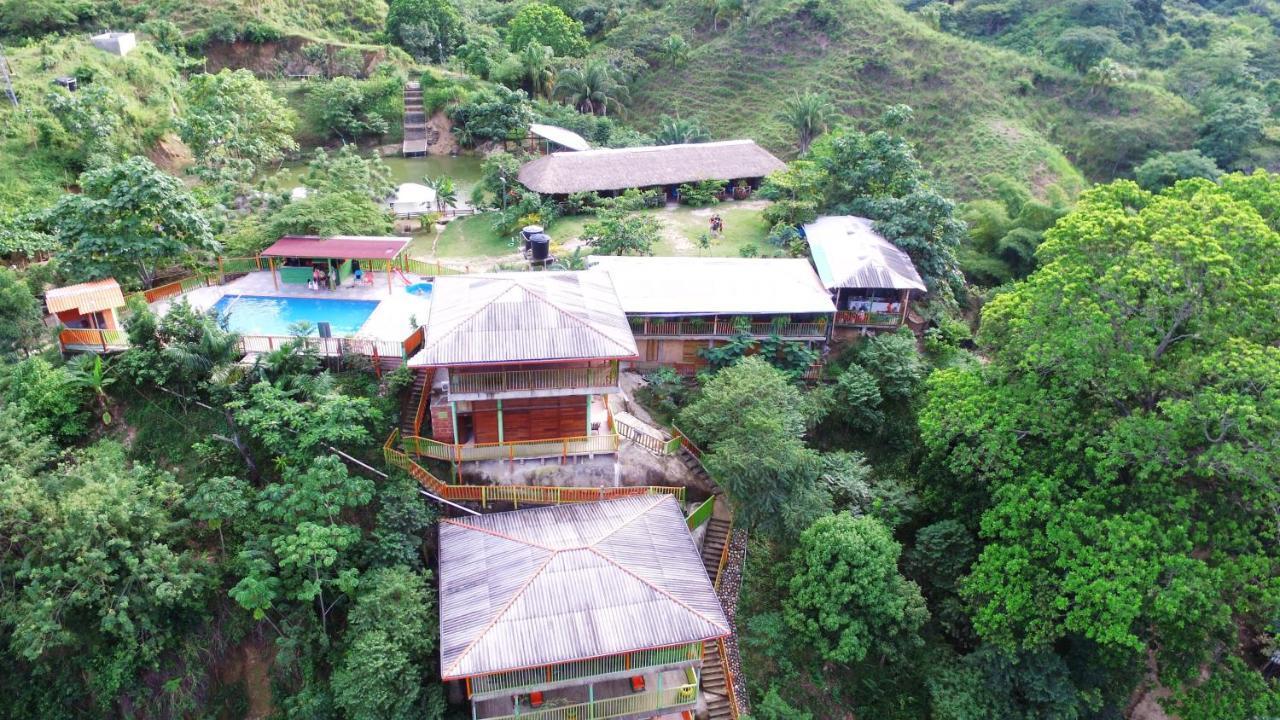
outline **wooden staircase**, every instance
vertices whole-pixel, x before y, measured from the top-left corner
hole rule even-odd
[[[400,428],[402,437],[416,436],[418,417],[417,415],[423,395],[427,390],[428,372],[419,371],[414,373],[414,382],[410,392],[403,396],[400,411]]]
[[[704,643],[703,665],[701,680],[702,689],[708,709],[709,720],[730,720],[734,717],[730,702],[727,680],[724,673],[724,666],[719,649],[719,643],[712,641]]]

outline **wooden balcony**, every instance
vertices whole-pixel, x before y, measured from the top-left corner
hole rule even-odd
[[[513,442],[450,444],[423,437],[404,437],[403,442],[406,450],[417,455],[434,459],[455,462],[528,459],[533,458],[565,458],[575,456],[617,453],[619,438],[617,434],[611,432],[606,434],[587,436]]]
[[[754,337],[769,337],[775,335],[784,338],[809,339],[821,339],[826,337],[827,323],[819,321],[811,322],[791,322],[785,323],[763,322],[743,323],[721,318],[710,320],[672,320],[648,318],[633,318],[631,324],[632,331],[637,338],[688,337],[718,337],[729,338],[744,332]]]
[[[836,311],[835,322],[836,327],[898,327],[902,322],[902,315],[898,312],[891,313],[887,312],[852,310]]]
[[[702,643],[691,644],[637,651],[540,667],[468,678],[467,687],[471,697],[491,696],[497,694],[525,693],[532,689],[554,687],[568,681],[574,682],[589,679],[623,678],[649,671],[698,663],[702,658]]]
[[[566,389],[596,394],[616,391],[618,380],[616,364],[603,367],[552,368],[525,370],[495,371],[469,371],[451,370],[449,374],[449,400],[501,399],[505,398],[563,394]]]
[[[122,351],[128,348],[128,338],[125,330],[117,329],[64,328],[59,333],[59,343],[62,351],[89,352],[101,353]]]
[[[644,719],[693,707],[697,704],[699,686],[696,673],[690,670],[687,674],[683,672],[647,673],[635,672],[631,674],[645,678],[645,691],[636,694],[627,678],[597,682],[545,692],[540,706],[535,708],[527,696],[520,695],[474,703],[474,716],[479,720],[614,720]]]

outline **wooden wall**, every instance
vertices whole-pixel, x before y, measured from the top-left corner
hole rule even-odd
[[[587,395],[570,395],[565,396],[542,398],[511,399],[503,401],[503,440],[510,442],[584,436],[587,432]],[[476,443],[494,443],[499,441],[498,428],[497,401],[476,401],[472,403],[473,409],[473,425]]]

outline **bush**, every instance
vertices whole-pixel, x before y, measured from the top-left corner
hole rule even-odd
[[[724,191],[725,182],[716,180],[707,180],[692,184],[682,184],[678,187],[680,203],[693,207],[702,207],[712,205],[719,202],[718,195]]]
[[[1161,153],[1150,157],[1135,169],[1135,178],[1142,188],[1150,192],[1158,192],[1184,179],[1199,177],[1216,180],[1222,173],[1213,159],[1196,150],[1181,151]]]
[[[6,405],[5,412],[18,412],[26,426],[36,434],[51,436],[65,443],[77,439],[87,431],[89,418],[85,408],[88,396],[65,367],[55,367],[41,357],[34,357],[8,367],[4,375],[0,377],[0,394]]]

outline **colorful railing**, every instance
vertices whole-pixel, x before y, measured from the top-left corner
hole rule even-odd
[[[296,343],[323,356],[330,357],[339,357],[351,355],[360,355],[368,357],[377,362],[384,358],[389,359],[404,359],[404,343],[390,340],[378,340],[363,338],[354,338],[302,336],[244,335],[240,339],[241,350],[245,353],[269,353],[291,343]]]
[[[430,262],[412,258],[404,257],[401,263],[404,269],[419,275],[428,276],[435,276],[457,274],[461,274],[462,271],[442,264],[438,262]]]
[[[616,433],[599,435],[571,437],[543,440],[500,442],[502,443],[451,444],[421,437],[404,437],[403,442],[406,449],[417,455],[445,461],[460,462],[495,460],[511,460],[527,458],[568,457],[573,456],[616,453],[620,439]]]
[[[708,336],[731,337],[744,332],[756,337],[767,337],[775,335],[782,337],[824,337],[827,329],[827,322],[749,323],[736,322],[728,319],[702,320],[664,320],[645,318],[634,318],[631,323],[633,334],[639,337],[648,336]]]
[[[447,500],[458,502],[466,501],[477,502],[484,506],[491,502],[512,503],[518,507],[520,503],[556,505],[573,502],[594,502],[625,497],[652,495],[671,495],[683,502],[685,494],[684,487],[666,486],[633,486],[593,488],[513,485],[452,485],[441,480],[417,463],[405,452],[398,448],[399,433],[396,429],[383,446],[384,461],[387,465],[400,468],[419,481],[427,491]]]
[[[483,372],[451,372],[449,378],[450,396],[466,394],[493,394],[511,391],[550,390],[559,389],[597,388],[617,385],[618,380],[615,367],[549,368],[545,369]]]
[[[691,704],[696,700],[698,684],[683,684],[677,687],[650,692],[551,708],[520,710],[516,714],[484,717],[478,720],[602,720],[649,713],[653,714]]]
[[[738,720],[740,713],[735,684],[735,678],[729,662],[725,638],[718,638],[717,643],[722,671],[725,681],[726,693],[731,716],[733,720]]]
[[[496,674],[470,677],[466,683],[471,697],[501,692],[510,693],[524,691],[555,682],[631,672],[638,674],[645,669],[669,666],[698,660],[702,653],[701,643],[638,651]]]
[[[901,313],[895,313],[872,311],[863,311],[845,310],[836,312],[835,319],[835,325],[840,326],[871,327],[892,327],[901,324],[902,318]]]
[[[70,347],[78,349],[100,349],[104,351],[112,349],[120,349],[128,346],[128,340],[127,333],[120,329],[104,329],[64,328],[59,333],[59,344],[64,351]]]
[[[709,521],[713,514],[715,506],[716,496],[713,495],[697,507],[686,519],[687,526],[691,531],[704,524]]]

